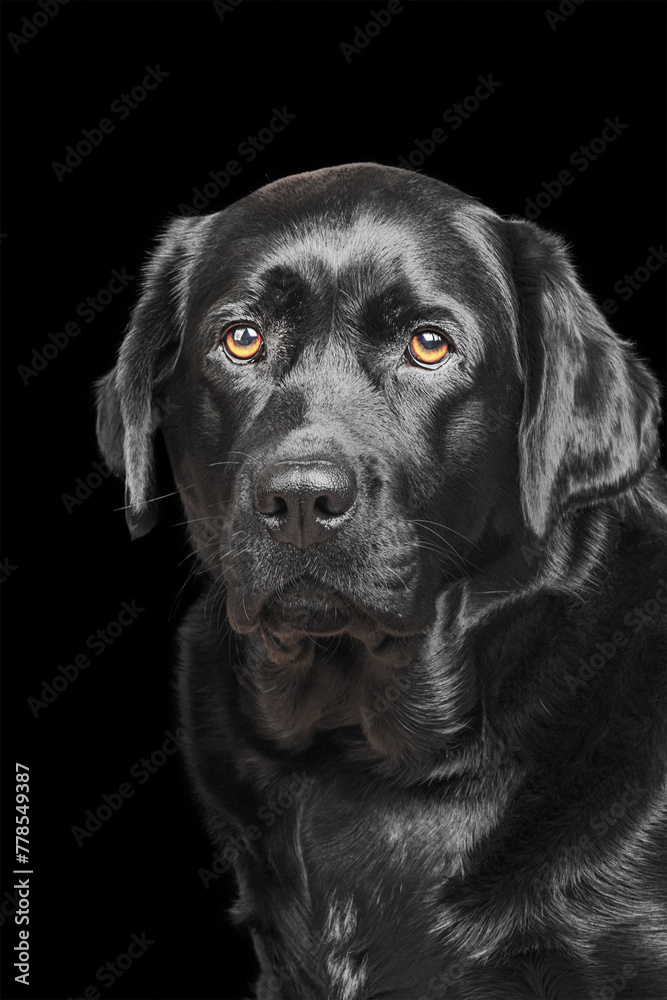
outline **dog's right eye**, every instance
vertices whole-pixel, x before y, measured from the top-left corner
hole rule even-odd
[[[260,333],[253,327],[248,324],[234,324],[226,329],[222,334],[220,340],[221,345],[227,357],[233,362],[239,364],[245,364],[257,360],[263,352],[263,339]]]

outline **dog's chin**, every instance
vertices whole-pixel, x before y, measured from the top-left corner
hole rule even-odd
[[[354,608],[340,596],[324,589],[297,587],[279,597],[275,596],[271,601],[265,604],[260,615],[261,624],[275,636],[287,636],[296,632],[315,637],[339,635],[349,630],[355,617]]]
[[[412,621],[409,628],[402,628],[397,615],[364,606],[341,594],[314,582],[301,581],[272,593],[253,597],[229,590],[227,596],[227,610],[230,623],[236,632],[245,633],[258,631],[273,641],[282,639],[289,641],[296,636],[318,638],[340,636],[344,634],[374,646],[384,637],[403,638],[416,632]]]

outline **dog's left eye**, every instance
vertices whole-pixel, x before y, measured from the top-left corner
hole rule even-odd
[[[426,368],[436,368],[441,366],[448,358],[451,348],[450,343],[446,337],[437,330],[421,330],[413,335],[408,345],[406,353],[413,363]]]
[[[221,344],[228,358],[233,362],[244,364],[258,359],[263,351],[263,340],[261,334],[253,327],[247,324],[235,324],[225,330],[221,336]]]

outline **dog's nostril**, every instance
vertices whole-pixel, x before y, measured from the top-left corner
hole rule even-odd
[[[336,512],[331,509],[330,499],[332,499],[326,495],[320,495],[315,501],[314,506],[316,513],[326,516],[331,516]]]
[[[280,462],[264,468],[257,477],[253,493],[253,500],[256,511],[272,520],[266,526],[275,541],[287,541],[301,548],[326,540],[334,527],[327,522],[351,509],[356,497],[356,484],[352,471],[344,466],[327,461]]]
[[[283,513],[287,510],[287,502],[280,496],[275,494],[267,498],[261,513],[269,515],[279,515]]]
[[[318,496],[314,502],[314,508],[317,515],[325,518],[338,516],[348,510],[352,504],[354,497],[350,495],[350,491],[347,483],[338,482],[336,488],[334,488],[328,493]]]

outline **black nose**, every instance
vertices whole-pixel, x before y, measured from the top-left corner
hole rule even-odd
[[[254,506],[263,517],[270,536],[277,541],[290,543],[301,549],[326,540],[337,527],[336,519],[351,508],[356,496],[356,485],[352,471],[341,465],[326,461],[290,461],[266,466],[257,477],[253,493]]]

